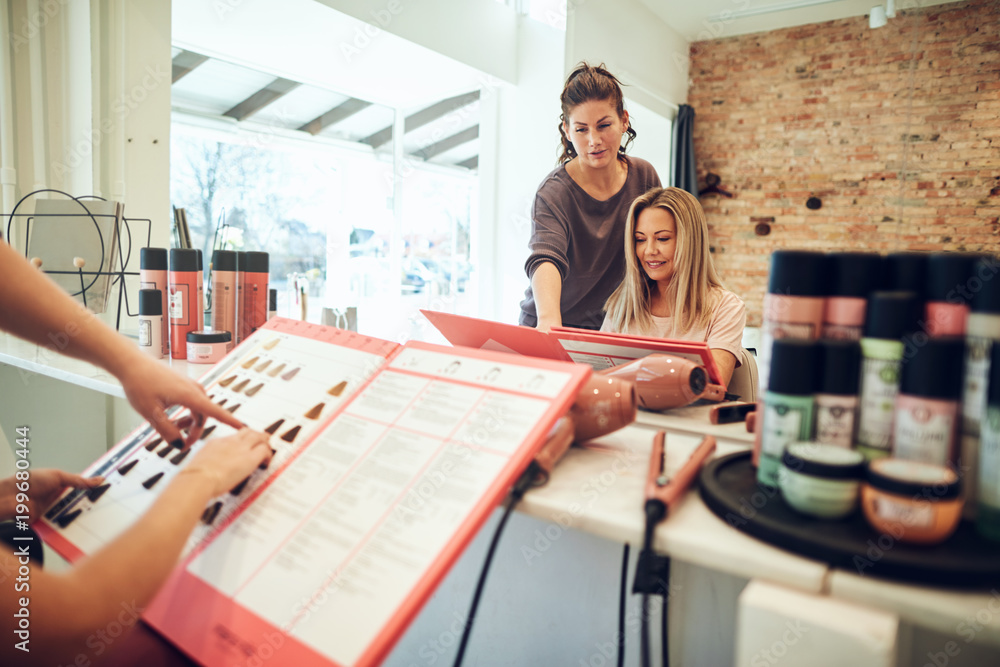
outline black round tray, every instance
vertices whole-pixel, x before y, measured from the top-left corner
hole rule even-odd
[[[750,452],[739,452],[713,460],[701,471],[700,494],[707,506],[731,526],[771,544],[859,575],[871,575],[932,585],[984,588],[1000,585],[1000,543],[992,542],[980,536],[971,522],[962,521],[956,533],[942,544],[931,546],[914,545],[900,542],[891,536],[880,534],[869,526],[860,510],[842,520],[826,520],[811,518],[798,513],[785,503],[778,490],[758,485]]]

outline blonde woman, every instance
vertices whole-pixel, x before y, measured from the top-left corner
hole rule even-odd
[[[627,214],[625,236],[625,278],[605,303],[606,314],[601,330],[637,335],[707,342],[723,381],[728,384],[740,358],[743,332],[746,320],[745,306],[741,299],[724,288],[716,272],[709,249],[708,231],[704,213],[698,200],[686,191],[673,187],[651,189],[634,200]]]

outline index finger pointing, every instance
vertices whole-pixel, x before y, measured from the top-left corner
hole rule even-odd
[[[185,405],[191,409],[192,413],[201,413],[202,416],[212,417],[218,421],[234,428],[238,430],[244,426],[243,422],[236,418],[229,410],[225,409],[211,401],[206,395],[200,393],[191,397],[190,400],[185,401]]]

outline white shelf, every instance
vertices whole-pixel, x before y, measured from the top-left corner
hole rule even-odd
[[[125,397],[122,387],[115,377],[102,369],[87,362],[69,357],[45,346],[40,346],[3,333],[0,337],[0,362],[27,371],[120,398]],[[162,361],[182,374],[195,379],[199,378],[210,369],[211,365],[190,364],[185,361],[166,358]]]

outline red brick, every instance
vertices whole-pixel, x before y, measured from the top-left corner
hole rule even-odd
[[[848,248],[884,251],[908,249],[957,249],[997,251],[1000,243],[1000,135],[1000,1],[973,0],[921,9],[904,9],[881,30],[869,30],[864,16],[769,32],[693,43],[688,101],[696,110],[695,143],[699,177],[712,170],[737,194],[733,199],[702,201],[719,251],[717,265],[726,283],[747,301],[749,325],[758,325],[771,252],[778,248]],[[771,234],[762,238],[753,234],[751,217],[775,217]],[[824,200],[822,210],[810,211],[804,203],[812,193]],[[912,53],[917,38],[921,52]]]

